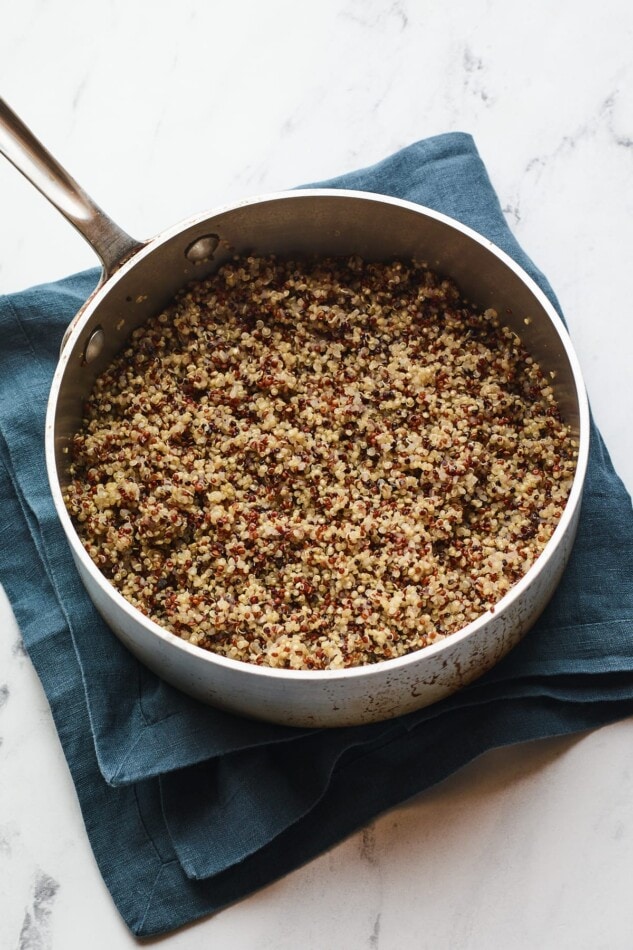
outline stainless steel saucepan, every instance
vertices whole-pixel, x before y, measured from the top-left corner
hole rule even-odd
[[[137,242],[114,224],[50,155],[5,103],[0,102],[0,150],[47,197],[89,242],[104,264],[101,283],[69,326],[52,384],[46,423],[45,455],[54,503],[79,574],[95,606],[121,641],[156,674],[199,700],[247,716],[296,726],[336,726],[367,723],[403,714],[438,701],[472,681],[496,664],[529,630],[555,590],[569,556],[577,526],[589,447],[589,412],[580,370],[565,328],[550,303],[530,277],[494,244],[453,219],[409,202],[367,193],[335,190],[299,190],[251,198],[187,220],[145,242]],[[332,671],[301,671],[264,668],[220,657],[189,644],[157,625],[131,606],[100,573],[78,538],[61,497],[67,480],[68,444],[81,423],[82,406],[96,379],[124,344],[132,330],[161,309],[192,279],[204,278],[235,253],[269,255],[361,255],[364,259],[417,258],[453,278],[465,296],[483,307],[494,307],[517,333],[544,371],[555,373],[553,386],[563,417],[573,427],[579,446],[576,474],[564,514],[543,554],[493,610],[444,640],[412,654],[370,666]]]

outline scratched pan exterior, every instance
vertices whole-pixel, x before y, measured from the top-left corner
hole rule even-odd
[[[291,725],[331,727],[372,722],[410,712],[449,696],[494,666],[529,630],[555,590],[571,551],[577,525],[588,454],[589,414],[580,371],[563,323],[538,287],[510,258],[479,235],[443,215],[407,202],[358,192],[331,190],[304,190],[254,198],[178,225],[143,246],[102,284],[73,321],[52,386],[46,424],[46,458],[53,498],[78,570],[92,601],[114,632],[139,660],[168,682],[200,700],[243,715]],[[371,261],[410,256],[455,279],[464,296],[484,307],[494,307],[518,334],[546,373],[553,373],[553,386],[564,418],[572,427],[580,446],[576,474],[564,515],[546,549],[523,579],[489,612],[447,639],[407,656],[366,667],[332,671],[304,671],[269,669],[218,657],[177,638],[148,619],[128,603],[100,573],[83,548],[64,506],[62,492],[68,477],[69,443],[80,423],[83,402],[98,375],[138,325],[163,307],[190,280],[205,277],[235,253],[286,255],[360,255]],[[214,254],[193,265],[184,252],[202,237]],[[103,349],[91,363],[85,360],[86,345],[97,328],[103,331]]]

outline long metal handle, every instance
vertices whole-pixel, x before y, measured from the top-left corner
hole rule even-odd
[[[108,277],[142,245],[113,222],[45,148],[7,104],[0,98],[0,151],[61,213],[79,232],[93,248],[103,263],[104,278]]]

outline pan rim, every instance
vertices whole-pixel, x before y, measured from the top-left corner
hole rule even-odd
[[[309,188],[273,192],[240,199],[186,219],[166,229],[148,241],[113,274],[99,286],[79,311],[64,346],[52,380],[45,421],[45,455],[49,484],[57,514],[72,552],[105,596],[114,600],[118,607],[134,622],[141,625],[162,641],[168,649],[181,650],[202,662],[218,666],[234,673],[274,680],[325,684],[336,681],[385,675],[438,655],[471,636],[504,612],[529,589],[546,568],[572,524],[581,501],[589,457],[590,421],[589,405],[580,365],[568,330],[556,309],[532,277],[511,257],[491,240],[446,214],[408,200],[350,189]],[[89,556],[78,535],[63,500],[55,453],[55,421],[59,392],[69,358],[93,311],[116,283],[143,258],[188,228],[230,212],[256,204],[304,197],[349,198],[396,206],[433,219],[455,229],[481,246],[507,266],[524,284],[544,310],[554,327],[570,366],[578,407],[578,453],[572,485],[561,517],[549,541],[528,571],[495,605],[467,625],[433,644],[392,659],[381,660],[373,664],[338,669],[310,670],[264,667],[216,654],[181,639],[149,618],[127,600],[102,574]]]

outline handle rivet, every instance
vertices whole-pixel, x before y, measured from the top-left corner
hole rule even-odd
[[[198,238],[187,247],[185,251],[185,257],[191,262],[195,264],[212,258],[215,251],[219,243],[219,237],[215,234],[208,234]]]
[[[83,355],[83,364],[89,364],[95,360],[100,354],[103,348],[105,341],[105,333],[100,326],[94,329],[90,335],[86,344]]]

